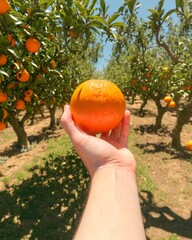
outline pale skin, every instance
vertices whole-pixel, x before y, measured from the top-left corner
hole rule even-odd
[[[82,218],[76,232],[73,240],[146,240],[140,207],[139,199],[136,181],[136,163],[133,155],[128,149],[128,140],[130,121],[130,112],[126,110],[121,124],[110,132],[102,134],[100,137],[91,136],[80,130],[75,124],[70,111],[70,107],[66,105],[61,119],[61,123],[72,142],[76,150],[90,174],[91,178],[90,189],[88,199],[83,214]]]

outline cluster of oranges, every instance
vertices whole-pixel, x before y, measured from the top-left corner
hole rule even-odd
[[[165,95],[164,100],[168,105],[170,108],[175,108],[176,106],[175,100],[174,102],[173,99],[171,96],[166,96]]]
[[[39,40],[35,37],[29,37],[25,42],[25,46],[26,50],[30,53],[36,53],[40,50],[41,44]],[[33,90],[29,89],[29,90],[24,91],[24,95],[23,99],[20,99],[15,102],[15,108],[18,110],[24,110],[26,102],[30,102],[33,94]],[[30,77],[30,74],[27,69],[23,68],[16,72],[16,79],[20,82],[24,83],[29,81]],[[6,0],[1,0],[0,7],[0,15],[6,15],[11,10],[11,6],[9,2]],[[6,128],[6,124],[4,121],[8,116],[8,111],[4,108],[0,107],[0,130],[2,130]],[[8,61],[7,54],[6,56],[6,51],[2,51],[1,53],[0,51],[0,67],[6,65]],[[10,48],[14,48],[16,45],[16,41],[13,35],[12,34],[8,34],[7,36],[7,40]],[[8,99],[8,95],[4,90],[0,89],[0,103],[5,103]],[[17,83],[15,81],[14,83],[10,83],[7,87],[8,90],[12,89]],[[20,63],[16,63],[18,68],[20,67]]]

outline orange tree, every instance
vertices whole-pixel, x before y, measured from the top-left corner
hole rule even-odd
[[[148,99],[154,100],[156,104],[158,112],[155,125],[155,129],[161,128],[161,121],[163,116],[166,111],[175,109],[177,113],[177,123],[173,131],[172,146],[177,148],[180,147],[180,135],[183,125],[188,122],[191,116],[191,56],[188,50],[191,44],[191,20],[186,1],[185,4],[176,1],[176,8],[165,13],[163,9],[164,1],[160,1],[158,5],[154,10],[150,10],[151,14],[149,22],[139,20],[136,12],[137,6],[136,1],[132,0],[127,2],[123,9],[124,19],[126,27],[119,29],[118,42],[113,51],[113,57],[106,69],[107,78],[111,78],[119,84],[126,95],[131,96],[139,95],[144,100],[140,110],[140,114]],[[180,23],[175,25],[168,17],[175,11],[181,19]],[[170,104],[166,104],[163,100],[166,95],[171,95],[173,100]],[[162,28],[166,25],[165,30]]]
[[[47,1],[41,0],[27,1],[10,1],[11,8],[1,14],[2,6],[0,4],[0,53],[2,58],[0,66],[0,105],[1,111],[0,120],[3,124],[3,128],[7,122],[12,126],[17,135],[18,139],[17,144],[19,148],[26,147],[28,143],[27,137],[24,126],[27,119],[34,115],[45,102],[50,111],[52,118],[51,126],[54,124],[54,114],[56,107],[69,100],[71,89],[85,77],[89,78],[93,71],[91,64],[97,57],[100,47],[95,40],[95,34],[107,34],[108,37],[114,37],[111,28],[121,23],[115,22],[117,15],[113,18],[108,18],[107,13],[107,8],[103,0],[100,1],[100,6],[96,6],[97,1]],[[8,116],[4,117],[3,113],[4,109],[8,112]],[[92,53],[89,49],[92,48]]]

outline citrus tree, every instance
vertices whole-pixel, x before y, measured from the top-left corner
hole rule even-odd
[[[133,97],[139,95],[143,101],[141,107],[140,114],[148,99],[152,99],[155,103],[157,107],[157,114],[155,126],[156,131],[161,127],[161,121],[163,116],[166,111],[175,110],[177,114],[177,122],[172,135],[172,147],[180,148],[180,135],[183,125],[188,122],[191,117],[191,55],[188,50],[191,45],[191,24],[190,3],[187,1],[176,1],[176,7],[167,12],[163,9],[164,1],[160,1],[156,8],[150,10],[149,21],[143,21],[137,17],[137,9],[139,6],[136,1],[126,1],[123,10],[124,21],[126,26],[119,29],[118,41],[113,50],[113,56],[106,69],[106,77],[110,78],[117,82],[128,97]],[[180,21],[176,24],[169,18],[173,12],[177,14]]]
[[[64,102],[69,100],[71,90],[82,80],[83,76],[89,78],[93,72],[93,68],[91,64],[98,58],[100,44],[96,43],[96,35],[101,34],[106,34],[109,39],[115,37],[110,28],[121,23],[115,22],[117,17],[110,19],[107,14],[107,6],[103,0],[96,6],[97,1],[77,1],[73,0],[63,1],[56,1],[52,0],[48,1],[41,0],[19,1],[13,0],[9,2],[6,0],[2,0],[0,7],[0,118],[0,129],[3,130],[8,123],[12,126],[18,138],[17,144],[19,148],[26,147],[28,143],[25,127],[25,121],[35,115],[43,105],[47,106],[50,112],[51,118],[51,125],[54,125],[54,114],[57,106],[61,106]]]

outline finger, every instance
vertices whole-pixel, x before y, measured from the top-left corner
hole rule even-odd
[[[119,142],[125,146],[126,148],[128,143],[128,138],[130,127],[130,112],[127,110],[126,109],[123,120],[122,121],[122,126],[120,136],[118,142]]]
[[[122,124],[122,122],[121,122],[117,125],[119,126],[117,126],[113,129],[112,130],[109,136],[109,139],[113,141],[117,141],[118,137],[119,138],[121,130]]]
[[[73,142],[75,141],[79,141],[79,140],[82,136],[81,137],[82,133],[78,128],[77,128],[72,118],[72,113],[71,115],[70,107],[69,105],[65,105],[64,110],[64,112],[61,118],[61,124]]]

